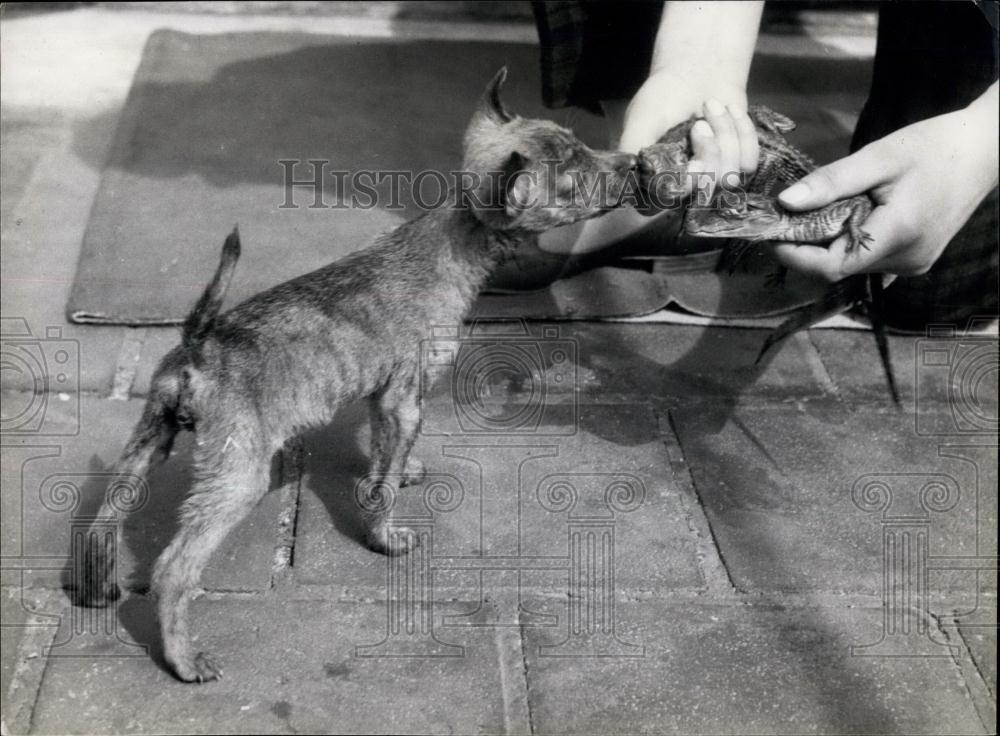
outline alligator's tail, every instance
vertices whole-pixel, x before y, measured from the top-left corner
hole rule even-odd
[[[869,288],[871,296],[871,301],[867,313],[871,322],[873,332],[890,393],[893,403],[898,407],[902,404],[897,386],[891,361],[885,318],[884,289],[882,274],[869,274]]]
[[[205,338],[215,323],[240,254],[240,241],[238,227],[234,227],[232,233],[226,238],[219,265],[212,279],[183,324],[182,333],[182,341],[185,348],[192,355],[197,354]]]
[[[844,279],[831,285],[818,300],[794,311],[788,318],[770,332],[761,349],[755,362],[759,364],[762,359],[773,346],[795,332],[811,326],[828,317],[844,312],[856,303],[867,297],[867,276],[856,276]]]
[[[858,302],[863,302],[872,325],[872,329],[892,400],[896,406],[900,406],[900,397],[891,361],[885,320],[884,287],[881,274],[869,274],[849,277],[831,285],[819,300],[797,310],[768,335],[755,361],[757,365],[773,346],[795,332],[811,326],[828,317],[844,312]]]

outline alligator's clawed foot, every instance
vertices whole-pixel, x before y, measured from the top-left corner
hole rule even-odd
[[[874,242],[874,238],[866,231],[860,228],[852,228],[848,234],[847,252],[850,253],[862,248],[865,250],[870,250],[870,244]]]

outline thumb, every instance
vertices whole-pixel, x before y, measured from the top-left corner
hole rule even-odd
[[[869,145],[849,156],[817,169],[783,191],[779,196],[780,203],[792,211],[809,210],[824,206],[834,201],[863,193],[887,181],[889,174],[884,157],[880,155],[877,147]]]

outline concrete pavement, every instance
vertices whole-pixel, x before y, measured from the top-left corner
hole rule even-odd
[[[425,536],[422,552],[391,562],[359,543],[353,487],[365,471],[364,409],[349,406],[330,428],[306,435],[281,457],[271,494],[214,556],[191,614],[196,637],[226,668],[222,682],[183,686],[162,669],[148,567],[174,531],[177,505],[190,483],[190,436],[149,483],[122,532],[120,578],[128,595],[104,613],[71,608],[62,591],[73,540],[98,503],[112,465],[140,411],[153,365],[176,342],[175,330],[69,326],[62,314],[110,135],[79,141],[77,122],[121,107],[147,33],[163,25],[190,30],[272,29],[283,20],[84,10],[3,21],[2,251],[4,336],[2,478],[2,680],[4,733],[373,732],[454,733],[995,733],[996,689],[996,339],[891,338],[904,407],[895,410],[888,398],[870,334],[821,330],[795,337],[761,369],[752,367],[762,331],[651,324],[532,324],[527,339],[481,343],[527,369],[481,394],[449,376],[428,399],[427,421],[416,448],[429,467],[428,481],[396,498],[395,516]],[[48,393],[37,391],[39,359],[54,380]],[[68,371],[52,369],[65,352]]]

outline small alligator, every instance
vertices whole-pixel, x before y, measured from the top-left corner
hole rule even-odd
[[[685,229],[689,234],[701,237],[734,237],[754,242],[770,240],[800,243],[828,243],[843,234],[850,236],[847,251],[851,252],[860,247],[867,248],[871,238],[861,227],[873,209],[873,202],[867,194],[836,201],[825,207],[806,212],[798,213],[785,210],[776,199],[761,194],[747,193],[740,207],[689,207],[685,219]]]
[[[790,145],[784,134],[795,129],[796,125],[791,119],[761,104],[748,107],[748,114],[757,129],[760,156],[757,170],[747,183],[748,189],[756,193],[769,194],[777,182],[793,183],[815,169],[815,165],[810,158]],[[690,131],[699,116],[694,116],[672,127],[657,142],[641,150],[639,154],[639,182],[654,204],[671,204],[684,195],[689,163],[694,154],[690,141]],[[655,213],[655,208],[645,214]]]
[[[658,142],[641,150],[638,159],[639,184],[650,206],[639,210],[642,214],[651,215],[660,210],[684,203],[688,195],[688,178],[699,172],[689,172],[688,166],[694,154],[690,139],[691,127],[701,118],[694,116],[674,126],[664,134]],[[784,134],[797,128],[793,120],[763,105],[753,105],[748,108],[748,115],[756,127],[759,147],[759,159],[757,171],[743,183],[747,191],[767,195],[779,184],[791,184],[817,168],[812,160],[789,143]],[[748,252],[750,244],[745,240],[735,240],[724,245],[718,268],[732,273]],[[734,195],[732,183],[724,182],[716,189],[715,202],[723,193]],[[783,281],[785,269],[780,269],[773,280],[777,285]]]
[[[689,234],[702,237],[735,237],[754,242],[765,240],[801,243],[828,243],[845,234],[849,236],[847,252],[868,247],[871,238],[861,226],[873,209],[873,202],[867,194],[837,201],[816,210],[798,213],[785,210],[776,199],[758,194],[748,194],[743,207],[689,207],[685,220],[685,229]],[[796,311],[768,336],[757,358],[758,363],[771,347],[789,335],[862,302],[866,306],[893,401],[899,405],[899,395],[890,361],[886,327],[883,320],[883,283],[881,274],[848,276],[832,285],[819,300]]]

